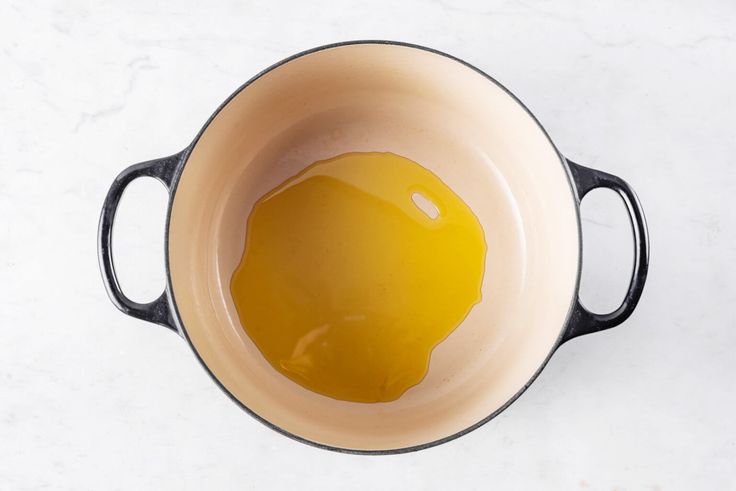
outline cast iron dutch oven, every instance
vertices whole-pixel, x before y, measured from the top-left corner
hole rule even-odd
[[[183,337],[216,383],[241,407],[268,426],[299,441],[334,450],[362,453],[398,453],[430,447],[457,438],[490,420],[511,403],[532,383],[557,348],[572,338],[617,326],[630,316],[641,295],[648,269],[648,240],[644,214],[634,191],[621,178],[573,163],[562,156],[538,121],[515,96],[488,75],[456,58],[429,48],[394,42],[362,41],[328,45],[300,53],[268,68],[243,85],[220,106],[190,145],[177,154],[128,167],[114,181],[104,203],[99,230],[99,255],[104,281],[114,305],[126,314],[167,327]],[[242,255],[246,218],[258,198],[314,161],[353,151],[390,151],[421,163],[448,184],[474,211],[484,229],[488,246],[482,300],[455,331],[434,349],[427,377],[394,402],[370,404],[339,401],[313,393],[274,371],[242,329],[229,290],[229,281]],[[169,191],[166,227],[166,289],[159,298],[148,304],[133,303],[119,288],[111,251],[111,230],[121,194],[132,180],[145,176],[160,180]],[[594,188],[609,188],[621,196],[631,218],[635,248],[633,274],[624,302],[613,312],[602,315],[587,311],[578,298],[582,244],[579,203]]]

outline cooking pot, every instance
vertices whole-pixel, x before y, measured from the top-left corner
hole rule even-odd
[[[361,453],[397,453],[425,448],[457,438],[490,420],[510,404],[532,383],[557,348],[571,338],[617,326],[629,317],[640,298],[647,273],[649,248],[644,213],[634,192],[621,178],[573,163],[562,156],[531,112],[497,81],[462,60],[428,48],[396,42],[364,41],[334,44],[306,51],[273,65],[243,85],[218,108],[190,145],[177,154],[128,167],[115,179],[104,202],[99,229],[99,256],[105,285],[114,305],[126,314],[167,327],[183,337],[214,381],[242,408],[268,426],[299,441],[334,450]],[[228,285],[243,253],[246,219],[256,200],[315,161],[354,151],[389,151],[420,163],[439,177],[473,209],[484,230],[488,249],[481,299],[455,331],[434,349],[426,377],[396,401],[370,404],[340,401],[309,391],[275,371],[243,330]],[[121,290],[115,272],[111,248],[112,227],[120,198],[130,181],[143,176],[159,179],[169,192],[165,237],[166,289],[151,303],[133,303]],[[582,242],[579,205],[587,191],[606,187],[621,195],[631,219],[635,247],[633,274],[622,306],[607,314],[591,313],[578,299]]]

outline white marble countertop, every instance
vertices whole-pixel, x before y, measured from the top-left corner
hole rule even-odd
[[[38,1],[8,0],[0,5],[0,489],[355,489],[591,489],[612,490],[727,489],[736,487],[736,285],[736,4],[723,0],[681,2],[483,1],[264,2]],[[624,326],[565,344],[532,387],[500,417],[459,440],[419,453],[381,458],[336,454],[305,446],[276,434],[242,412],[210,380],[182,341],[167,331],[122,315],[107,301],[98,270],[95,238],[100,204],[114,176],[129,164],[177,151],[187,144],[217,105],[255,72],[290,54],[325,43],[358,38],[396,39],[431,46],[468,60],[504,83],[533,110],[566,156],[626,178],[638,192],[648,216],[652,245],[650,278],[639,308]],[[125,197],[119,223],[120,268],[125,288],[146,300],[158,293],[163,284],[162,239],[165,197],[158,185],[140,181]],[[627,220],[619,202],[601,192],[584,205],[586,242],[583,298],[594,308],[610,307],[623,294],[631,259]]]

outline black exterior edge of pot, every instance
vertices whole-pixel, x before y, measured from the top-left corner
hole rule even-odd
[[[134,165],[125,170],[116,178],[104,202],[98,237],[98,252],[104,283],[113,304],[123,312],[134,317],[161,325],[180,334],[185,340],[201,365],[218,387],[237,405],[251,416],[269,428],[296,441],[318,448],[339,453],[362,455],[390,455],[407,453],[427,449],[456,439],[473,431],[496,417],[519,398],[537,378],[558,348],[566,341],[580,335],[612,327],[630,315],[639,299],[645,278],[648,261],[648,241],[641,208],[635,195],[625,182],[615,176],[577,165],[565,159],[537,118],[517,97],[498,81],[481,70],[461,59],[435,49],[405,42],[382,40],[355,40],[333,43],[313,48],[288,57],[259,72],[236,90],[215,110],[188,147],[175,155]],[[496,85],[521,106],[537,125],[559,157],[559,162],[566,174],[570,188],[577,202],[576,210],[579,241],[578,248],[579,258],[575,289],[576,294],[572,301],[558,338],[537,370],[522,388],[500,407],[478,422],[452,435],[415,446],[378,450],[369,450],[337,447],[306,439],[277,426],[245,405],[230,392],[211,371],[197,351],[181,322],[174,295],[169,264],[169,228],[174,195],[185,164],[192,150],[211,123],[228,103],[256,80],[275,69],[297,58],[328,49],[363,44],[394,45],[426,51],[455,61],[474,71]],[[616,316],[617,323],[596,328],[603,325],[590,320],[584,312],[592,316],[581,304],[577,296],[582,268],[582,232],[579,207],[582,196],[595,187],[610,187],[620,193],[627,203],[636,203],[636,209],[641,217],[636,228],[643,227],[644,248],[638,252],[638,257],[643,258],[644,268],[639,270],[636,290],[629,289],[630,302],[626,303],[625,316]],[[164,183],[169,193],[169,198],[165,228],[165,247],[166,289],[159,298],[148,304],[139,304],[128,299],[121,291],[115,275],[111,251],[111,233],[115,212],[124,188],[134,179],[143,176],[153,177]],[[585,190],[591,180],[598,179],[586,171],[624,184],[618,188],[612,186],[595,186]]]

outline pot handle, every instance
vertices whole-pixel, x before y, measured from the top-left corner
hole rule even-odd
[[[578,202],[590,191],[597,188],[608,188],[618,193],[625,203],[632,227],[634,239],[634,266],[628,290],[622,303],[615,311],[607,314],[599,314],[591,312],[585,308],[577,296],[566,331],[561,342],[586,334],[596,332],[617,326],[626,320],[632,313],[640,299],[648,272],[649,256],[649,243],[647,225],[641,205],[633,189],[622,178],[597,170],[591,169],[567,160],[577,190]]]
[[[169,305],[169,293],[168,288],[156,299],[149,303],[140,303],[130,300],[122,291],[115,270],[112,254],[112,230],[117,209],[120,200],[127,186],[134,180],[140,177],[152,177],[160,181],[170,194],[174,172],[183,154],[183,152],[174,155],[133,165],[122,171],[114,180],[106,196],[101,213],[98,232],[98,256],[103,279],[107,292],[113,304],[121,311],[127,315],[164,326],[178,333]]]

